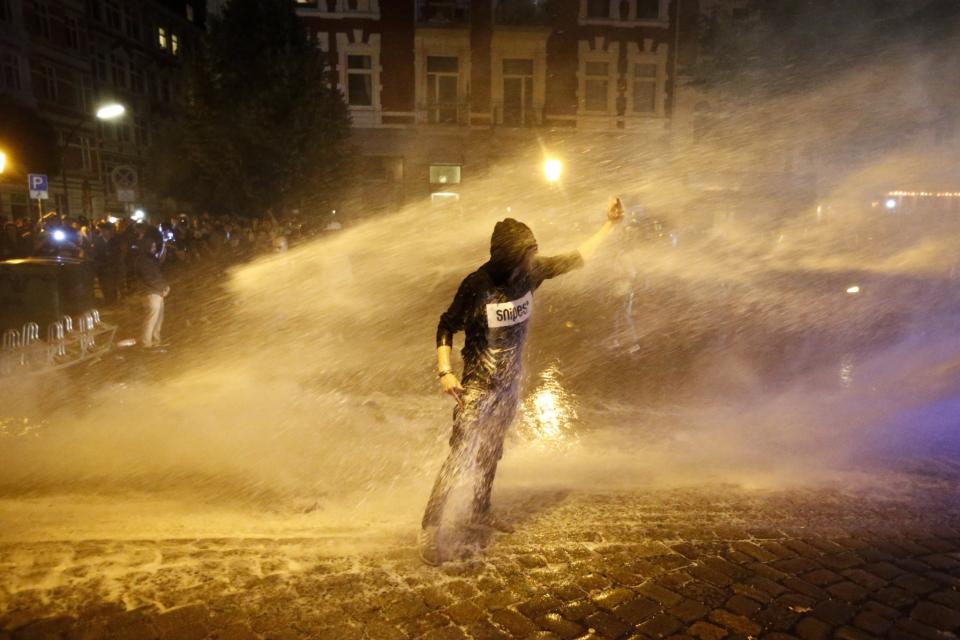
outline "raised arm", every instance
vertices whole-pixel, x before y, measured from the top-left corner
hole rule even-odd
[[[578,247],[578,251],[585,262],[589,260],[595,253],[604,240],[623,219],[624,213],[622,205],[619,198],[612,198],[608,206],[607,215],[607,219],[600,229]]]

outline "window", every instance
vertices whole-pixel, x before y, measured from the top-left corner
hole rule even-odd
[[[158,27],[157,32],[157,43],[160,48],[165,50],[167,47],[167,35],[165,27]]]
[[[533,120],[533,60],[527,59],[503,59],[503,124],[510,126],[522,126],[532,124]]]
[[[145,92],[145,85],[143,72],[140,66],[134,62],[129,65],[130,79],[130,87],[134,92],[143,95]]]
[[[21,91],[20,61],[18,57],[11,53],[0,53],[0,88],[9,91]]]
[[[296,0],[296,4],[319,6],[320,11],[332,13],[371,13],[378,12],[378,4],[377,0],[318,0],[300,0]],[[439,4],[452,4],[456,0],[440,0]],[[432,5],[431,0],[420,0]]]
[[[58,95],[57,90],[57,78],[56,69],[47,65],[39,65],[34,69],[33,78],[34,89],[40,99],[53,102],[57,100]]]
[[[178,55],[179,47],[179,43],[177,34],[171,32],[170,37],[170,50],[173,55]]]
[[[34,34],[46,39],[50,39],[50,21],[49,10],[45,2],[34,2],[33,20],[32,22]]]
[[[12,20],[12,11],[10,3],[10,0],[0,0],[0,22],[8,22]]]
[[[428,116],[431,123],[454,124],[458,123],[458,98],[459,70],[458,57],[443,57],[427,56],[427,85]]]
[[[609,0],[587,0],[587,18],[610,18],[610,4]]]
[[[461,22],[467,19],[469,15],[469,2],[464,2],[461,0],[422,0],[417,3],[419,8],[420,15],[420,19],[429,22]]]
[[[347,75],[348,103],[352,106],[372,106],[372,60],[370,55],[347,55]]]
[[[194,9],[192,5],[188,3],[185,8],[186,15],[187,21],[194,22]]]
[[[78,138],[78,143],[80,150],[81,166],[83,170],[89,171],[93,169],[91,140],[88,136],[80,135]]]
[[[98,22],[102,21],[102,10],[100,0],[87,0],[86,6],[87,8],[87,13],[90,18],[95,21]]]
[[[430,184],[435,185],[451,185],[460,184],[461,180],[461,165],[450,165],[438,164],[429,166],[429,176]]]
[[[636,18],[639,20],[656,20],[660,19],[660,0],[636,0]]]
[[[63,105],[73,108],[78,108],[81,103],[81,95],[80,88],[76,82],[76,76],[68,70],[64,73],[57,74],[57,92],[58,102]]]
[[[587,62],[585,66],[585,107],[586,111],[605,112],[609,111],[609,77],[608,73],[609,63],[605,62]]]
[[[109,28],[119,31],[121,28],[121,14],[119,6],[115,0],[106,0],[105,9],[106,22]]]
[[[96,52],[94,60],[94,67],[96,78],[101,82],[107,82],[108,78],[108,72],[107,57],[104,52]]]
[[[133,7],[129,5],[125,5],[124,10],[124,19],[126,32],[128,37],[134,40],[140,40],[141,34],[140,20],[138,15],[135,11]]]
[[[80,74],[80,108],[85,112],[89,113],[91,109],[93,91],[91,77],[84,74]]]
[[[658,83],[657,72],[658,66],[654,64],[636,64],[634,68],[633,89],[633,112],[638,113],[653,114],[657,113],[657,87]]]
[[[158,83],[158,99],[163,102],[170,102],[172,98],[171,82],[165,78],[161,78]]]
[[[141,118],[135,118],[135,130],[136,144],[139,146],[149,146],[149,141],[148,128],[145,120]]]
[[[67,46],[73,49],[79,49],[80,45],[79,32],[79,24],[77,19],[73,17],[67,17],[64,19],[64,23],[66,42]]]
[[[117,54],[112,54],[111,58],[112,78],[114,86],[125,88],[129,87],[129,80],[126,60]]]

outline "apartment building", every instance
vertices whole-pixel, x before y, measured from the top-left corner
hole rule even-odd
[[[171,116],[183,54],[203,33],[204,6],[202,0],[0,0],[0,92],[36,110],[57,129],[63,160],[63,172],[50,176],[50,199],[46,207],[75,215],[96,216],[154,204],[147,165],[153,136],[160,119]],[[0,182],[0,215],[25,215],[30,209],[26,184],[13,183],[7,175]],[[111,121],[97,121],[95,114],[99,104],[120,102],[126,109],[124,116]]]
[[[695,38],[699,0],[297,0],[297,11],[317,46],[327,53],[335,78],[348,104],[353,121],[354,138],[362,153],[367,205],[389,207],[437,193],[449,194],[500,159],[546,140],[631,136],[649,148],[667,145],[676,98],[678,55]]]

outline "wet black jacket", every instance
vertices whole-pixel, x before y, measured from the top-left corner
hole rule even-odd
[[[137,256],[134,265],[135,272],[145,294],[162,294],[167,285],[162,275],[159,262],[155,257],[145,253],[141,253]]]
[[[453,334],[461,330],[465,332],[465,344],[462,354],[465,366],[464,381],[492,376],[496,370],[516,363],[525,342],[528,321],[533,312],[533,292],[546,280],[563,274],[582,265],[584,261],[578,252],[552,257],[536,258],[531,271],[511,281],[496,283],[489,262],[466,277],[461,284],[448,310],[441,316],[437,332],[437,346],[452,345]]]

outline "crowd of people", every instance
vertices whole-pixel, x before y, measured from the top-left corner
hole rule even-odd
[[[320,229],[296,214],[278,216],[270,212],[260,217],[218,216],[205,213],[195,216],[183,214],[157,221],[146,222],[141,214],[134,217],[108,217],[94,221],[83,217],[72,218],[52,211],[41,218],[8,220],[0,215],[0,260],[56,256],[89,260],[93,265],[102,301],[97,304],[108,308],[127,296],[142,296],[146,314],[140,344],[149,348],[160,344],[160,329],[163,317],[163,301],[170,289],[161,273],[168,267],[186,270],[205,264],[220,264],[241,261],[264,253],[285,251],[288,246]],[[325,230],[339,228],[339,223],[328,221]]]

